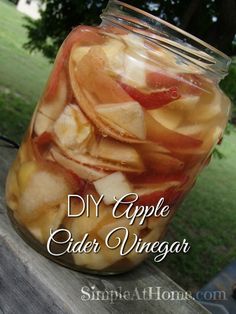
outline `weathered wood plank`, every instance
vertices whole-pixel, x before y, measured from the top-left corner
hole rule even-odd
[[[133,271],[126,274],[111,277],[87,275],[70,270],[60,266],[48,260],[40,255],[28,246],[16,233],[11,226],[6,213],[6,207],[4,201],[4,187],[6,174],[10,163],[14,157],[14,150],[0,148],[0,313],[22,313],[26,314],[49,313],[64,313],[68,314],[83,313],[135,313],[138,311],[139,313],[182,314],[203,314],[209,312],[198,303],[193,300],[144,300],[140,301],[134,300],[126,301],[123,299],[114,301],[113,305],[110,300],[97,300],[83,301],[81,289],[86,286],[89,289],[115,291],[121,287],[122,291],[129,291],[132,293],[136,287],[140,293],[145,288],[153,288],[160,287],[161,291],[183,291],[179,286],[158,269],[157,265],[153,265],[150,261],[145,263]]]
[[[225,306],[223,307],[230,313],[236,313],[236,300],[233,296],[233,288],[235,288],[236,282],[236,261],[234,261],[226,267],[219,273],[207,284],[198,292],[198,297],[199,301],[211,303],[215,305]],[[208,299],[210,295],[210,300]]]

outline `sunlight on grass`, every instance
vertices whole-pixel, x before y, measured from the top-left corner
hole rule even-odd
[[[42,91],[51,68],[51,66],[45,58],[40,53],[29,54],[22,46],[27,40],[26,30],[21,26],[25,23],[23,15],[16,10],[15,6],[4,1],[0,1],[0,58],[1,62],[0,77],[0,86],[8,87],[15,93],[22,95],[28,102],[35,104]]]

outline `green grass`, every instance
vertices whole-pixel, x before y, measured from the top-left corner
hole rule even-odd
[[[0,135],[3,135],[8,138],[15,141],[15,142],[20,143],[23,135],[29,123],[34,107],[28,103],[23,99],[21,97],[17,96],[12,93],[7,89],[0,88],[0,113],[1,117],[0,130]]]
[[[169,255],[164,262],[155,265],[166,272],[172,278],[185,288],[193,290],[197,289],[206,283],[226,265],[236,257],[235,241],[236,237],[236,134],[232,132],[230,136],[226,136],[220,150],[225,156],[223,160],[213,159],[211,164],[203,173],[179,210],[171,225],[167,238],[170,241],[180,241],[185,237],[190,244],[192,249],[186,254]],[[35,104],[42,90],[51,67],[45,59],[39,54],[31,55],[21,47],[27,39],[25,29],[21,26],[24,22],[23,16],[16,10],[14,6],[5,1],[0,0],[0,58],[1,62],[0,73],[0,111],[1,117],[0,132],[19,142],[28,123]]]
[[[29,54],[22,46],[27,40],[27,36],[25,28],[21,26],[25,23],[23,15],[17,11],[14,5],[6,1],[0,0],[0,65],[0,85],[10,88],[13,92],[23,96],[30,103],[35,104],[42,90],[49,73],[51,66],[45,58],[39,53]]]

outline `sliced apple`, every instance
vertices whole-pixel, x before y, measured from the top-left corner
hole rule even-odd
[[[90,74],[86,72],[87,77],[85,76],[82,83],[76,80],[83,78],[83,76],[77,77],[77,72],[80,73],[81,67],[79,71],[72,59],[70,57],[69,68],[71,83],[73,90],[75,96],[80,106],[83,111],[102,133],[110,136],[122,142],[133,143],[138,143],[142,141],[137,138],[129,134],[123,129],[116,124],[111,124],[107,118],[104,122],[99,116],[95,111],[95,107],[97,106],[98,102],[96,95],[93,94],[84,88],[81,87],[86,86],[90,86],[87,80],[89,80]],[[107,99],[112,99],[119,103],[122,99],[126,101],[133,100],[125,93],[122,89],[120,85],[110,78],[109,79],[107,82],[108,86],[110,83],[112,84],[103,91],[103,95],[107,95],[107,91],[111,91],[111,95]],[[88,70],[87,63],[90,64],[90,60],[87,60],[87,55],[81,60],[82,66],[82,70],[86,71]],[[98,75],[96,74],[101,71],[99,69],[93,76]],[[86,64],[84,64],[84,60],[86,57]],[[93,53],[91,57],[93,57],[94,51]],[[113,81],[111,82],[110,79]]]
[[[96,107],[98,106],[96,101],[93,96],[86,91],[84,89],[83,93],[80,89],[80,97],[81,101],[80,104],[83,102],[84,107],[83,108],[89,117],[94,123],[97,127],[102,135],[109,136],[113,138],[122,142],[133,143],[138,143],[143,142],[145,141],[139,139],[135,136],[126,131],[123,127],[118,126],[117,124],[106,118],[102,116],[99,116],[95,110]],[[76,90],[78,92],[79,88],[78,85]],[[83,96],[84,93],[84,98]]]
[[[86,266],[86,268],[95,269],[104,269],[117,261],[122,258],[119,254],[118,250],[112,251],[105,246],[104,239],[100,239],[98,235],[98,231],[107,224],[107,221],[111,221],[115,219],[112,216],[111,208],[106,206],[102,201],[99,206],[99,215],[100,216],[96,217],[96,210],[94,204],[90,200],[90,216],[88,217],[85,215],[75,218],[67,218],[64,223],[66,228],[71,231],[73,238],[77,241],[81,240],[86,233],[89,233],[89,236],[93,237],[99,240],[99,243],[102,249],[97,253],[91,252],[87,254],[73,254],[73,257],[76,264],[82,266]],[[87,194],[92,194],[97,200],[98,196],[95,191],[86,191]],[[78,206],[75,202],[72,206]]]
[[[22,163],[17,174],[18,181],[21,191],[24,191],[27,186],[29,183],[31,178],[38,169],[39,168],[36,162],[32,161],[30,161]]]
[[[96,119],[100,126],[100,129],[99,129],[102,135],[109,136],[113,138],[122,142],[132,143],[136,143],[145,142],[144,140],[139,139],[135,136],[109,119],[104,116],[100,115],[97,114],[97,118]]]
[[[122,74],[122,82],[137,88],[141,88],[146,86],[146,65],[144,59],[142,59],[142,57],[137,54],[132,53],[127,51],[125,56],[124,67],[124,71]]]
[[[142,50],[140,49],[144,50],[146,49],[145,46],[144,39],[136,34],[132,33],[128,33],[126,34],[120,36],[120,37],[124,42],[127,46],[127,48],[134,50],[138,50],[136,49]]]
[[[167,109],[174,110],[180,112],[190,112],[195,109],[200,99],[200,97],[198,96],[184,96],[186,97],[182,97],[177,100],[171,102],[165,106]]]
[[[37,171],[33,174],[29,180],[27,185],[21,195],[19,202],[20,214],[27,220],[31,220],[35,218],[43,211],[50,206],[50,204],[54,205],[55,204],[60,203],[61,199],[71,192],[71,187],[66,179],[59,173],[58,174],[50,172],[47,170],[42,169]]]
[[[73,254],[73,258],[76,265],[81,266],[85,266],[87,270],[88,269],[92,269],[101,270],[105,268],[110,265],[110,263],[103,254],[103,253],[100,252],[96,253],[92,251],[92,252],[87,253]]]
[[[193,122],[196,123],[196,121],[203,122],[205,122],[213,118],[217,115],[221,113],[222,107],[221,108],[222,98],[222,93],[218,88],[211,86],[209,89],[202,94],[201,100],[194,110],[190,112],[189,117],[188,115],[188,120]]]
[[[147,54],[147,50],[144,43],[144,40],[138,36],[134,34],[129,34],[121,36],[127,47],[125,51],[124,66],[124,71],[122,74],[122,82],[126,83],[135,87],[146,87],[146,61],[148,58]]]
[[[26,141],[26,138],[24,138],[18,151],[17,158],[18,159],[20,164],[24,162],[28,161],[30,156],[29,155],[29,140]]]
[[[92,126],[80,110],[77,105],[68,105],[56,121],[54,125],[54,131],[57,138],[63,147],[74,149],[80,149],[80,145],[89,139],[93,135],[93,130]]]
[[[156,120],[163,125],[165,125],[167,128],[172,129],[172,130],[177,128],[180,124],[183,119],[183,117],[180,112],[174,112],[168,109],[166,109],[166,107],[163,108],[151,110],[148,110],[148,113]]]
[[[15,169],[14,164],[13,164],[10,169],[7,176],[6,185],[6,201],[8,206],[14,211],[18,209],[18,201],[20,194],[20,190],[19,186]]]
[[[201,148],[197,149],[184,149],[178,148],[174,150],[173,149],[172,156],[184,162],[184,168],[186,172],[188,169],[192,169],[195,165],[202,162],[205,158],[207,152],[205,148],[203,147],[204,145],[203,143],[203,145]]]
[[[100,195],[104,195],[104,199],[103,200],[106,205],[108,205],[112,204],[116,202],[115,198],[118,199],[123,196],[127,194],[132,192],[132,189],[130,184],[124,175],[120,172],[116,172],[94,182],[94,184],[95,188]]]
[[[135,101],[130,101],[132,102],[128,102],[116,104],[109,103],[111,104],[100,105],[95,108],[96,112],[101,116],[106,118],[137,137],[137,138],[141,139],[145,139],[146,136],[146,132],[144,120],[144,113],[142,108],[139,103]]]
[[[182,174],[170,175],[162,175],[164,176],[158,175],[150,176],[146,178],[135,179],[137,181],[130,180],[133,184],[135,193],[137,193],[139,196],[137,203],[141,205],[153,205],[158,202],[160,198],[164,197],[166,204],[170,205],[179,195],[179,190],[187,180],[187,176]]]
[[[18,151],[17,158],[19,160],[19,164],[21,164],[27,161],[30,161],[35,159],[34,152],[33,150],[31,137],[27,134],[23,140],[20,147]]]
[[[141,236],[140,238],[141,238],[143,242],[152,243],[153,243],[160,239],[163,231],[164,229],[164,227],[159,228],[157,227],[149,231],[145,236]],[[125,256],[133,265],[136,265],[142,262],[147,256],[148,255],[145,251],[139,254],[140,253],[135,252],[135,250],[132,250],[130,253]]]
[[[98,158],[102,158],[102,159],[120,163],[124,165],[129,164],[127,165],[131,165],[136,168],[144,169],[144,168],[141,157],[133,146],[127,144],[121,143],[112,139],[103,138],[91,148],[90,153],[93,156]]]
[[[138,145],[135,146],[138,151],[142,157],[143,161],[146,166],[146,168],[153,169],[156,173],[161,174],[171,174],[177,172],[182,171],[184,167],[184,161],[173,156],[171,152],[163,147],[157,144],[153,143],[144,144]]]
[[[109,65],[112,70],[115,74],[119,74],[123,75],[124,67],[125,51],[124,53],[125,46],[123,42],[118,39],[109,38],[102,47],[107,56],[109,63]]]
[[[27,228],[31,233],[34,237],[42,243],[46,243],[50,235],[50,229],[55,230],[59,227],[63,220],[66,215],[67,211],[66,203],[63,203],[55,207],[49,208],[43,212],[41,216],[27,224],[26,225]]]
[[[71,232],[74,239],[77,239],[87,233],[91,233],[96,234],[98,229],[99,229],[105,219],[110,219],[108,220],[114,219],[112,216],[111,208],[107,206],[102,202],[99,205],[99,212],[98,210],[99,215],[96,217],[96,208],[94,202],[90,199],[89,205],[89,209],[90,213],[88,218],[86,214],[84,214],[79,217],[70,217],[66,218],[65,225]],[[75,213],[75,214],[81,212],[81,203],[75,198],[71,198],[71,211]],[[96,200],[99,199],[99,195],[93,191],[86,191],[86,195],[92,195]]]
[[[39,106],[39,111],[50,119],[55,121],[63,110],[67,100],[67,94],[68,94],[67,90],[66,75],[62,71],[57,79],[58,80],[58,84],[57,88],[52,98],[51,96],[49,101],[43,98]]]
[[[181,181],[175,180],[169,180],[171,181],[156,182],[155,184],[155,182],[147,184],[134,184],[134,189],[136,193],[138,193],[139,196],[148,195],[154,192],[165,191],[171,188],[180,186],[182,183]]]
[[[108,174],[105,171],[99,170],[95,168],[87,166],[81,163],[77,162],[74,161],[64,156],[55,149],[53,148],[52,147],[51,152],[52,156],[57,163],[58,163],[67,169],[71,171],[81,178],[86,180],[90,182],[104,177]]]
[[[143,159],[147,162],[151,169],[154,169],[157,173],[164,174],[170,174],[181,171],[182,170],[184,166],[184,162],[176,158],[169,155],[160,153],[156,153],[152,151],[146,151],[143,155]]]
[[[160,68],[166,71],[166,69],[170,69],[170,72],[173,73],[173,71],[177,72],[178,66],[176,62],[176,55],[172,52],[159,46],[158,48],[156,44],[155,44],[150,41],[145,42],[148,52],[148,53],[150,60],[152,60],[154,64],[151,72],[160,71]]]
[[[202,145],[202,141],[198,139],[188,136],[179,133],[166,127],[153,118],[150,114],[146,112],[145,114],[145,118],[147,130],[147,138],[152,141],[171,150],[176,149],[194,148],[198,148]]]
[[[135,145],[134,146],[138,152],[141,152],[141,155],[146,152],[159,153],[169,154],[170,152],[170,150],[163,146],[159,144],[151,142],[146,142],[148,143]]]
[[[147,206],[156,205],[162,197],[163,199],[164,197],[165,203],[166,205],[170,205],[175,202],[179,195],[179,192],[175,190],[175,186],[173,184],[172,188],[170,184],[170,187],[166,189],[163,189],[159,187],[153,188],[155,187],[139,188],[138,188],[134,191],[139,195],[139,199],[137,202],[138,205]],[[166,186],[167,188],[167,183]]]
[[[145,228],[144,226],[136,225],[137,226],[131,225],[129,225],[129,220],[125,218],[120,218],[122,219],[112,219],[114,220],[109,222],[111,223],[104,224],[97,232],[99,237],[104,241],[109,233],[116,229],[121,227],[126,228],[129,232],[130,235],[127,242],[127,248],[131,246],[133,241],[134,241],[134,234],[138,236],[140,231],[140,230]],[[114,233],[110,238],[109,240],[109,244],[110,246],[114,246],[118,243],[117,237],[118,237],[122,240],[124,240],[126,234],[124,229],[120,229],[115,232]]]
[[[47,131],[49,128],[54,122],[55,121],[51,119],[46,116],[42,113],[41,112],[37,112],[35,119],[34,130],[35,132],[38,136]]]
[[[84,56],[88,53],[91,48],[91,46],[78,46],[80,45],[76,46],[72,49],[71,57],[73,61],[73,62],[78,63],[79,63]]]
[[[108,159],[106,160],[98,158],[96,158],[90,155],[86,154],[81,154],[75,153],[72,151],[67,151],[69,150],[65,151],[64,152],[64,153],[68,158],[73,160],[78,163],[80,163],[84,165],[89,167],[102,169],[105,171],[110,171],[108,172],[114,171],[118,171],[136,173],[142,173],[144,170],[144,166],[141,162],[139,165],[125,164],[120,163],[122,162],[115,162]]]
[[[121,102],[130,101],[131,99],[119,84],[108,74],[109,66],[109,62],[107,56],[101,47],[94,46],[89,51],[82,59],[79,63],[75,63],[71,58],[70,65],[70,73],[74,74],[77,82],[81,87],[86,89],[97,97],[99,103],[117,103]]]
[[[143,241],[152,242],[154,242],[158,240],[161,240],[162,235],[167,226],[169,218],[171,215],[165,218],[161,217],[155,218],[153,219],[159,220],[158,223],[154,224],[153,225],[148,223],[151,230],[143,239]],[[151,227],[152,225],[152,229]]]
[[[31,146],[34,154],[35,159],[40,162],[44,161],[49,155],[49,151],[51,147],[54,142],[55,138],[51,132],[45,132],[40,135],[32,139],[30,143]]]
[[[133,233],[134,233],[138,236],[141,230],[145,229],[147,226],[147,222],[145,221],[141,226],[140,222],[141,218],[137,217],[132,225],[128,224],[131,222],[126,218],[124,217],[116,219],[110,213],[110,217],[104,221],[103,225],[101,224],[97,230],[98,235],[101,239],[105,240],[106,236],[113,230],[119,227],[124,227],[128,229],[132,237]],[[122,240],[124,238],[124,234],[123,230],[122,230],[115,234],[112,240],[112,241],[115,240],[116,236],[118,236],[119,233]],[[123,207],[119,206],[119,209]],[[125,208],[127,208],[126,205]],[[110,211],[111,213],[111,208]],[[122,213],[122,208],[121,211]]]
[[[58,79],[60,75],[63,71],[67,71],[67,62],[69,57],[71,53],[72,47],[73,47],[79,44],[83,46],[93,45],[98,44],[102,44],[104,41],[104,36],[100,35],[95,27],[84,26],[80,26],[74,28],[67,37],[61,46],[57,55],[52,72],[49,79],[44,97],[46,101],[53,98],[58,88]]]
[[[163,107],[159,109],[149,110],[148,113],[156,120],[162,124],[166,127],[170,129],[175,129],[180,125],[184,118],[187,113],[191,112],[195,109],[200,98],[199,96],[187,96],[171,102]]]
[[[123,72],[124,66],[124,60],[125,56],[124,52],[125,44],[121,41],[113,38],[109,38],[105,41],[106,42],[98,47],[102,48],[105,53],[106,54],[110,69],[116,74],[120,74]],[[78,46],[73,50],[72,57],[74,62],[78,64],[87,53],[88,53],[92,46]]]
[[[182,126],[176,129],[177,132],[188,136],[192,136],[195,137],[206,132],[207,128],[209,127],[208,124],[194,124],[190,125]]]

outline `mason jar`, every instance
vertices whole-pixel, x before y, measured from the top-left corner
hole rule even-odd
[[[229,57],[199,39],[156,17],[122,2],[111,0],[101,16],[103,22],[97,27],[79,26],[72,30],[61,46],[45,89],[38,103],[27,131],[14,162],[9,171],[6,186],[6,199],[12,223],[25,241],[42,254],[56,262],[80,271],[108,274],[120,273],[131,269],[147,258],[147,250],[138,252],[134,243],[158,243],[163,237],[177,207],[194,184],[196,177],[208,162],[215,146],[221,140],[228,117],[231,103],[219,88],[219,81],[226,75],[230,61]]]

